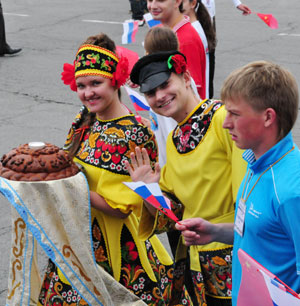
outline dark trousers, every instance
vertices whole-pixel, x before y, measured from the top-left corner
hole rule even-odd
[[[5,27],[3,13],[1,2],[0,3],[0,53],[3,53],[6,46],[7,45],[6,40],[5,31]]]
[[[145,0],[129,0],[130,2],[132,15],[132,19],[137,20],[142,20],[143,18],[143,16],[147,10],[147,1]]]

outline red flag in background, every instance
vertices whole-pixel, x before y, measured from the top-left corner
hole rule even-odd
[[[129,63],[129,71],[130,73],[135,63],[139,60],[139,54],[131,50],[121,46],[116,46],[116,53],[117,53],[119,57],[123,57],[122,56],[127,58]]]
[[[275,17],[271,14],[266,14],[256,13],[258,17],[264,21],[269,27],[273,29],[277,29],[278,27],[278,23]]]

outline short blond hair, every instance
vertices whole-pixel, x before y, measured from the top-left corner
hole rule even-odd
[[[228,100],[235,100],[241,98],[251,105],[252,108],[258,111],[261,111],[268,108],[271,108],[275,110],[277,117],[279,137],[282,138],[287,135],[292,128],[297,118],[298,111],[299,97],[298,86],[296,80],[290,72],[284,68],[276,64],[265,61],[254,61],[232,72],[224,81],[221,91],[221,99],[225,102]]]

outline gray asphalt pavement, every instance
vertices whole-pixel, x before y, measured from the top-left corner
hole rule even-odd
[[[32,141],[45,141],[61,146],[74,116],[78,111],[80,104],[76,94],[63,85],[60,79],[63,63],[67,62],[72,63],[78,46],[87,36],[103,32],[108,34],[117,44],[121,44],[122,22],[131,17],[129,13],[129,0],[84,0],[1,0],[5,16],[7,41],[13,47],[23,47],[22,53],[13,57],[0,57],[0,156],[18,145]],[[219,96],[220,88],[225,77],[234,69],[251,61],[263,59],[273,61],[286,67],[293,73],[300,85],[300,31],[299,22],[300,2],[296,0],[284,1],[260,0],[245,0],[254,12],[273,14],[277,19],[280,27],[276,30],[269,29],[255,14],[246,17],[234,8],[231,0],[217,0],[217,13],[216,18],[218,43],[216,54],[215,89],[215,99]],[[0,266],[0,305],[4,305],[7,291],[7,282],[10,245],[10,204],[0,195],[0,243],[1,247]],[[143,55],[142,41],[147,31],[147,26],[139,28],[135,43],[125,46]],[[300,127],[298,121],[293,131],[296,143],[300,146]],[[124,91],[123,101],[132,109]]]

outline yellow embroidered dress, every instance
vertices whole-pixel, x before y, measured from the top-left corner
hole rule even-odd
[[[136,121],[135,116],[131,114],[126,116],[107,121],[103,121],[97,118],[89,129],[85,130],[82,136],[81,144],[74,160],[82,165],[88,181],[90,190],[95,191],[102,196],[111,207],[120,209],[124,213],[132,212],[127,218],[123,219],[110,216],[98,210],[91,208],[92,241],[94,250],[95,261],[109,273],[119,282],[149,305],[168,305],[172,294],[173,262],[158,238],[154,235],[150,240],[143,241],[138,238],[137,233],[139,218],[142,206],[142,199],[122,183],[131,180],[129,175],[125,168],[124,161],[129,159],[136,146],[143,147],[148,151],[151,162],[155,163],[157,156],[156,142],[153,135],[147,128]],[[47,271],[40,297],[40,304],[45,305],[56,305],[53,301],[62,302],[66,305],[87,305],[81,300],[81,304],[70,304],[75,295],[74,291],[69,283],[61,277],[60,272],[51,261]],[[65,146],[67,150],[74,132],[88,111],[83,107],[73,123]],[[182,303],[190,306],[189,298],[183,297]]]
[[[225,118],[226,112],[220,101],[206,100],[201,103],[187,116],[185,120],[177,125],[173,132],[169,134],[167,141],[167,162],[161,173],[160,187],[173,200],[174,208],[179,218],[185,219],[199,217],[203,218],[213,223],[231,223],[234,219],[234,204],[237,191],[246,169],[246,165],[242,159],[241,152],[233,143],[227,130],[223,129],[222,125]],[[183,281],[184,277],[182,272],[184,264],[189,262],[191,272],[189,278],[191,282],[191,289],[196,291],[195,305],[212,305],[207,300],[207,296],[211,296],[220,300],[220,305],[227,305],[225,299],[230,303],[231,289],[231,260],[232,246],[219,243],[212,243],[208,245],[185,247],[180,238],[176,256],[178,281]],[[173,224],[158,212],[155,221],[144,208],[139,231],[141,238],[145,239],[155,232],[170,231]],[[181,203],[178,207],[175,202]]]

